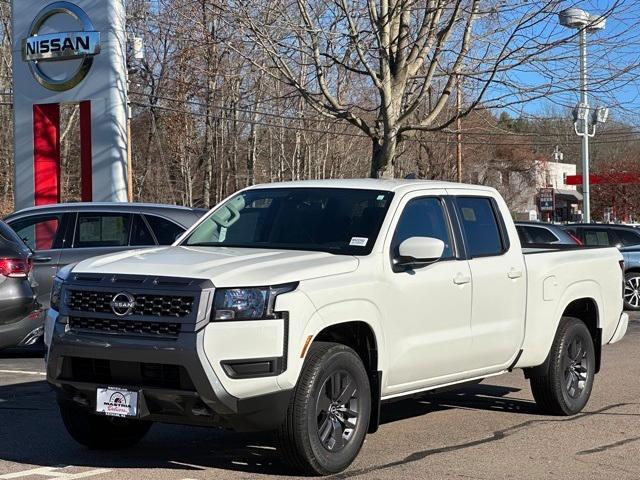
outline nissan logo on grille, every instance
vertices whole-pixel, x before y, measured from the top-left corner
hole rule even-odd
[[[133,311],[136,306],[136,302],[134,297],[130,293],[122,292],[115,295],[110,303],[111,308],[114,314],[118,316],[126,316],[131,315]]]
[[[45,88],[55,91],[63,91],[71,89],[86,77],[92,65],[94,56],[100,53],[101,46],[100,32],[96,31],[91,21],[85,12],[78,6],[66,1],[59,1],[46,6],[38,15],[30,27],[29,36],[22,41],[22,57],[24,61],[28,62],[34,78]],[[57,15],[63,15],[72,19],[81,29],[70,31],[47,33],[40,31],[49,27],[48,20]],[[49,75],[44,67],[46,62],[58,62],[75,60],[80,62],[66,62],[66,72],[61,78],[57,75]]]

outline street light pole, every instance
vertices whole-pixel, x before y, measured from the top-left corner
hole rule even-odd
[[[589,137],[595,136],[596,125],[605,123],[608,115],[608,109],[600,107],[591,112],[588,102],[587,65],[587,33],[592,33],[605,28],[606,20],[603,16],[593,16],[581,9],[573,7],[559,12],[559,20],[561,25],[579,31],[580,66],[580,102],[574,111],[574,126],[576,134],[582,137],[582,166],[583,188],[583,222],[591,222],[590,201],[589,156]]]
[[[584,115],[582,130],[579,134],[582,136],[582,166],[583,188],[583,221],[588,224],[591,220],[590,206],[589,151],[589,115]],[[587,113],[589,111],[588,98],[587,69],[587,29],[583,27],[579,34],[580,42],[580,57],[581,97],[580,102]]]

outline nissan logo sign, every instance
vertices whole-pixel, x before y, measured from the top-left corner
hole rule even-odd
[[[100,32],[95,31],[92,23],[86,13],[76,5],[65,1],[59,1],[51,4],[42,9],[30,26],[29,37],[22,41],[22,56],[24,61],[29,63],[32,74],[38,83],[49,90],[58,91],[63,91],[71,89],[84,79],[92,66],[94,56],[100,52]],[[72,31],[40,34],[41,30],[50,18],[58,14],[69,16],[78,23],[82,25],[82,31]],[[60,62],[80,59],[79,65],[72,65],[69,73],[60,78],[49,75],[44,71],[43,66],[46,62]]]
[[[135,298],[131,294],[124,292],[122,292],[115,295],[110,303],[111,308],[114,314],[118,316],[127,316],[132,314],[136,304]]]

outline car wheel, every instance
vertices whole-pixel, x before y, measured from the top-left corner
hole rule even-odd
[[[533,396],[539,408],[546,413],[558,415],[573,415],[581,411],[588,401],[591,393],[595,375],[595,350],[591,333],[585,324],[579,319],[571,317],[563,317],[549,354],[548,370],[542,375],[532,376],[530,380]]]
[[[91,449],[119,449],[129,447],[140,441],[146,434],[152,426],[152,422],[114,417],[99,416],[77,407],[70,403],[64,402],[59,404],[59,406],[63,422],[70,436],[77,442]]]
[[[361,359],[354,350],[344,345],[326,342],[315,342],[310,348],[297,384],[288,407],[286,419],[278,432],[279,441],[285,461],[297,470],[310,474],[323,475],[338,473],[348,467],[358,455],[367,433],[371,408],[371,397],[369,379]]]
[[[625,274],[625,280],[623,297],[624,299],[624,305],[625,309],[637,311],[640,310],[640,272],[631,272]]]

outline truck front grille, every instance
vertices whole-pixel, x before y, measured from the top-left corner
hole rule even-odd
[[[63,365],[63,376],[67,380],[71,381],[97,383],[109,386],[122,387],[131,386],[145,388],[162,388],[166,389],[196,391],[185,367],[178,365],[117,361],[98,359],[74,357],[65,357]]]
[[[188,316],[192,311],[194,303],[194,297],[187,295],[164,295],[142,294],[134,294],[135,304],[130,315],[143,316],[166,317],[173,317],[178,318]],[[98,313],[113,313],[111,303],[114,297],[121,292],[111,291],[73,290],[69,290],[67,300],[67,305],[71,310],[79,312]]]
[[[132,335],[152,337],[177,338],[180,331],[180,324],[173,322],[159,322],[141,321],[126,319],[97,318],[77,317],[69,317],[69,327],[71,331],[104,333],[111,334]]]

